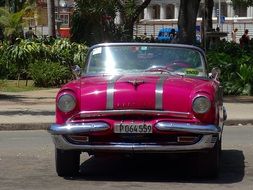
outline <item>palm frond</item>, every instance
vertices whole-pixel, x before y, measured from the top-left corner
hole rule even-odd
[[[10,21],[8,17],[0,16],[0,25],[4,27],[8,26],[10,22]]]
[[[6,16],[10,15],[9,11],[5,8],[0,8],[0,15],[2,16]]]
[[[3,8],[0,8],[0,24],[4,29],[4,34],[7,36],[14,34],[19,35],[22,30],[24,21],[22,19],[24,15],[28,12],[32,10],[30,6],[27,6],[27,7],[18,12],[14,13],[10,13],[7,9]]]

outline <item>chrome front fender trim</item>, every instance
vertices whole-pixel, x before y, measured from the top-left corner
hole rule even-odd
[[[200,134],[217,134],[221,133],[221,129],[219,126],[213,125],[199,125],[188,123],[181,123],[169,122],[161,121],[163,122],[158,122],[155,126],[158,130],[165,131],[176,131],[193,133]]]
[[[53,135],[58,135],[65,134],[63,135],[72,134],[88,132],[91,132],[104,131],[110,128],[110,127],[107,123],[101,122],[94,122],[92,123],[82,123],[74,124],[76,123],[71,123],[64,125],[62,125],[54,124],[49,127],[48,132],[52,134]]]
[[[92,151],[95,152],[103,151],[104,152],[108,151],[109,152],[129,152],[127,153],[135,152],[162,153],[172,152],[193,151],[199,151],[203,149],[209,149],[214,147],[215,143],[213,139],[212,135],[204,135],[201,140],[194,144],[190,145],[166,145],[156,144],[134,143],[113,143],[105,145],[82,145],[72,144],[67,141],[66,140],[62,135],[52,135],[53,140],[55,144],[56,148],[66,150],[80,150],[86,152]]]

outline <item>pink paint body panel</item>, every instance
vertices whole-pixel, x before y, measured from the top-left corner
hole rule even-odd
[[[124,76],[117,80],[115,85],[114,100],[114,109],[155,109],[155,93],[156,83],[159,78],[160,77],[146,76]],[[128,81],[135,81],[133,80],[144,81],[144,83],[142,83],[137,86],[135,86],[131,83]]]
[[[156,88],[161,76],[157,75],[146,75],[122,75],[115,78],[118,78],[114,81],[113,100],[113,109],[116,110],[132,109],[155,110],[156,100]],[[200,78],[176,76],[167,76],[162,87],[163,91],[162,99],[162,110],[167,111],[190,113],[192,113],[192,99],[198,94],[208,96],[212,102],[217,90],[214,83],[210,80]],[[77,109],[74,110],[72,114],[75,114],[81,111],[87,111],[106,110],[107,100],[107,88],[113,76],[88,76],[69,83],[60,91],[73,91],[77,97]],[[63,114],[56,108],[56,119],[57,123],[64,123],[70,116],[70,114]],[[206,121],[215,123],[215,108],[213,104],[209,115],[205,117]],[[131,84],[134,80],[141,81],[140,84],[135,85]],[[194,117],[192,117],[192,122],[199,121]]]

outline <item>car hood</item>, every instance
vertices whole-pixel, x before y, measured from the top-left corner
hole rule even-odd
[[[169,75],[117,75],[115,76],[87,76],[80,79],[80,111],[103,110],[114,110],[133,109],[156,110],[163,110],[183,112],[189,112],[191,109],[192,98],[199,92],[208,94],[212,94],[211,89],[213,91],[212,82],[207,79],[205,79],[194,77],[189,77]]]

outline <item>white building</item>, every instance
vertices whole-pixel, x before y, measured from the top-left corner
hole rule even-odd
[[[180,4],[180,0],[152,0],[149,6],[145,9],[143,17],[143,19],[177,19],[178,17]],[[253,7],[251,7],[247,8],[242,6],[240,7],[236,7],[236,9],[233,8],[231,0],[220,0],[221,6],[221,15],[222,15],[226,17],[235,17],[233,16],[240,17],[252,17],[253,15]],[[213,17],[216,17],[216,13],[219,8],[219,0],[214,0]],[[202,0],[200,6],[201,7],[205,6],[204,5],[204,0]],[[198,16],[201,17],[201,12],[200,10]]]
[[[148,35],[152,35],[156,36],[161,27],[172,27],[177,28],[177,22],[180,6],[180,0],[152,0],[149,6],[145,9],[143,14],[140,17],[140,21],[136,25],[134,34],[137,36],[141,35],[146,32]],[[218,0],[214,0],[213,17],[213,27],[216,28],[218,24],[217,21],[217,13],[219,10],[219,1],[220,1],[221,10],[220,11],[221,16],[224,16],[225,20],[220,27],[221,31],[230,33],[234,28],[238,28],[238,33],[237,31],[238,39],[243,33],[246,28],[249,29],[251,35],[253,36],[253,7],[236,7],[234,10],[231,0]],[[200,8],[198,14],[197,25],[200,25],[201,21],[201,9],[204,5],[204,0],[201,0]],[[228,35],[227,39],[230,40],[230,35]]]

